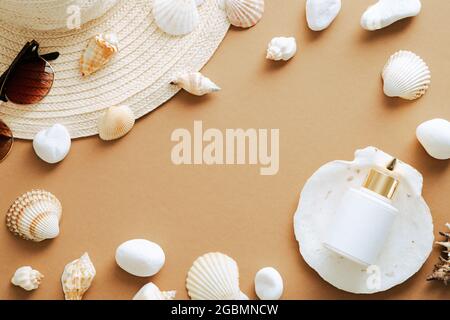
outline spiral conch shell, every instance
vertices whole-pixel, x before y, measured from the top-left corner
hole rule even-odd
[[[97,71],[109,62],[118,51],[118,39],[116,33],[107,33],[105,34],[101,34],[96,36],[89,41],[87,46],[81,58],[80,63],[80,69],[83,76],[87,76]]]
[[[106,141],[118,139],[126,135],[133,127],[135,123],[135,117],[133,112],[128,106],[124,105],[110,107],[99,119],[98,126],[99,135],[101,139]]]
[[[439,262],[435,266],[432,274],[428,278],[427,276],[427,281],[436,280],[442,281],[446,286],[450,281],[450,232],[440,232],[440,236],[441,235],[445,237],[445,241],[436,243],[443,247],[443,255],[439,257]],[[447,222],[446,226],[450,231],[450,224]]]
[[[171,84],[177,85],[193,95],[201,96],[210,93],[219,91],[221,89],[217,85],[208,78],[204,76],[198,72],[189,72],[181,75],[174,79]]]
[[[264,12],[264,0],[222,0],[221,4],[222,8],[226,11],[228,18],[231,24],[237,27],[246,28],[252,27],[257,24],[262,17]]]
[[[96,274],[96,271],[89,257],[88,253],[84,253],[80,258],[73,261],[66,265],[63,273],[61,279],[63,289],[65,296],[65,300],[81,300],[84,294],[89,288]]]
[[[248,300],[248,297],[240,291],[239,284],[239,273],[237,264],[232,258],[222,253],[217,252],[213,253],[208,253],[198,258],[194,263],[188,273],[186,284],[189,296],[194,300]]]
[[[29,266],[24,266],[17,269],[14,275],[11,280],[11,283],[22,288],[27,291],[34,290],[38,288],[44,276],[38,271],[33,269]]]
[[[47,239],[51,239],[57,237],[59,233],[59,223],[62,212],[62,206],[58,199],[51,193],[43,190],[32,190],[19,197],[11,206],[6,216],[6,224],[9,230],[14,234],[27,240],[39,242]]]

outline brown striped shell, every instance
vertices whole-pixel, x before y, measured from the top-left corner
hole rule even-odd
[[[6,226],[12,233],[24,239],[39,242],[47,239],[51,239],[57,237],[59,233],[59,223],[62,212],[62,206],[58,199],[51,193],[43,190],[32,190],[19,197],[11,206],[6,215]]]
[[[262,17],[264,12],[264,0],[221,0],[224,1],[223,5],[226,12],[229,20],[231,24],[238,27],[247,28],[251,27],[257,24]]]
[[[109,62],[118,51],[118,42],[116,34],[112,33],[108,33],[106,34],[101,34],[96,36],[89,41],[87,46],[81,58],[80,62],[80,66],[81,72],[83,76],[87,76],[97,71]]]

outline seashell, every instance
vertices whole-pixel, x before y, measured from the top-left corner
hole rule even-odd
[[[39,242],[47,239],[51,239],[57,237],[59,233],[59,222],[61,218],[62,210],[61,204],[55,196],[49,192],[42,190],[32,190],[17,198],[8,211],[6,217],[6,224],[9,230],[16,235],[25,239]]]
[[[190,269],[187,276],[186,285],[189,296],[194,300],[236,300],[249,299],[240,291],[239,284],[239,273],[237,263],[231,258],[224,254],[216,252],[217,253],[208,253],[196,259],[193,265]]]
[[[339,13],[341,8],[341,0],[306,0],[306,12],[307,22],[310,29],[314,31],[321,31],[329,27],[330,24],[332,23]]]
[[[443,247],[443,251],[441,256],[439,257],[439,261],[434,267],[433,273],[427,277],[427,281],[435,280],[442,281],[446,286],[450,281],[450,232],[440,232],[441,236],[445,237],[445,241],[437,242],[437,244]],[[446,226],[450,231],[450,224],[447,222]]]
[[[29,266],[24,266],[17,269],[14,275],[11,280],[11,283],[22,288],[27,291],[34,290],[38,288],[41,282],[44,277],[39,271],[33,269]]]
[[[268,59],[277,61],[282,60],[286,61],[292,58],[297,52],[297,48],[296,41],[294,37],[274,37],[270,42],[268,46],[266,59]]]
[[[201,6],[204,2],[206,0],[196,0],[196,4],[197,6]]]
[[[75,260],[71,262],[65,266],[64,271],[61,278],[62,285],[65,296],[65,300],[81,300],[84,294],[89,288],[96,274],[96,271],[89,257],[88,253],[84,253],[80,258]]]
[[[123,243],[117,248],[115,257],[117,263],[122,269],[135,276],[146,277],[154,275],[160,271],[165,262],[165,255],[163,249],[156,243],[143,239],[133,239]]]
[[[172,81],[171,84],[177,85],[193,95],[201,96],[210,93],[219,91],[221,89],[217,85],[208,78],[204,76],[198,72],[188,72],[190,73],[185,73],[179,76]]]
[[[434,119],[425,122],[418,126],[416,130],[416,134],[417,138],[429,155],[437,159],[442,160],[446,160],[450,159],[450,122],[446,120],[442,119]]]
[[[156,23],[161,30],[171,35],[178,36],[189,34],[196,28],[200,21],[196,0],[155,0],[153,6],[153,15]]]
[[[419,98],[424,95],[431,82],[431,73],[426,63],[418,56],[412,52],[408,51],[399,51],[390,57],[382,72],[382,77],[384,81],[384,93],[390,97],[400,97],[404,99],[411,100]]]
[[[262,17],[264,12],[264,0],[221,0],[223,1],[222,5],[224,9],[231,24],[237,27],[248,28],[253,26],[257,24]]]
[[[98,127],[99,135],[101,139],[106,141],[113,140],[120,138],[126,135],[133,127],[135,123],[135,117],[133,112],[128,106],[124,105],[109,107],[106,112],[99,118]]]
[[[361,17],[361,26],[365,29],[371,31],[380,29],[388,26],[399,20],[410,17],[417,16],[421,10],[421,4],[420,0],[379,0],[378,2],[368,8]]]
[[[87,46],[81,58],[80,63],[80,69],[83,77],[92,74],[100,69],[109,62],[118,51],[118,39],[116,33],[107,33],[105,34],[101,34],[96,36],[89,41]]]
[[[176,291],[160,291],[160,289],[154,284],[150,282],[142,287],[136,294],[133,298],[133,300],[173,300],[175,299]]]
[[[33,140],[33,147],[35,152],[39,158],[48,163],[53,164],[62,161],[66,157],[70,150],[71,144],[71,140],[70,135],[66,127],[60,124],[56,124],[51,127],[40,131],[36,135]]]
[[[277,270],[271,267],[267,267],[258,271],[255,276],[255,291],[258,297],[262,300],[279,300],[283,292],[283,280],[281,276]]]

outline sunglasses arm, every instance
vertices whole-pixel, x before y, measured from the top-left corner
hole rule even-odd
[[[45,60],[50,61],[55,60],[59,57],[60,53],[58,52],[51,52],[53,53],[48,53],[43,55],[39,55]]]

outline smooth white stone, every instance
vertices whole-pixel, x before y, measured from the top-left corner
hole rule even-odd
[[[405,18],[416,16],[421,12],[421,4],[420,0],[379,0],[377,3],[369,7],[364,13],[361,18],[361,25],[364,29],[372,31],[387,27],[395,22]]]
[[[339,13],[341,8],[341,0],[306,0],[306,12],[307,22],[310,29],[314,31],[321,31],[327,28],[332,23]]]
[[[450,122],[446,120],[442,119],[434,119],[425,122],[418,126],[416,132],[417,138],[429,155],[437,159],[442,160],[446,160],[450,159]]]
[[[62,161],[66,157],[70,150],[71,144],[71,140],[70,135],[68,131],[62,124],[56,124],[51,127],[43,130],[42,130],[35,135],[33,142],[33,147],[37,156],[47,163],[53,164]]]
[[[279,300],[283,292],[283,280],[279,272],[275,269],[271,267],[267,267],[258,271],[255,276],[255,291],[258,297],[262,300]]]

